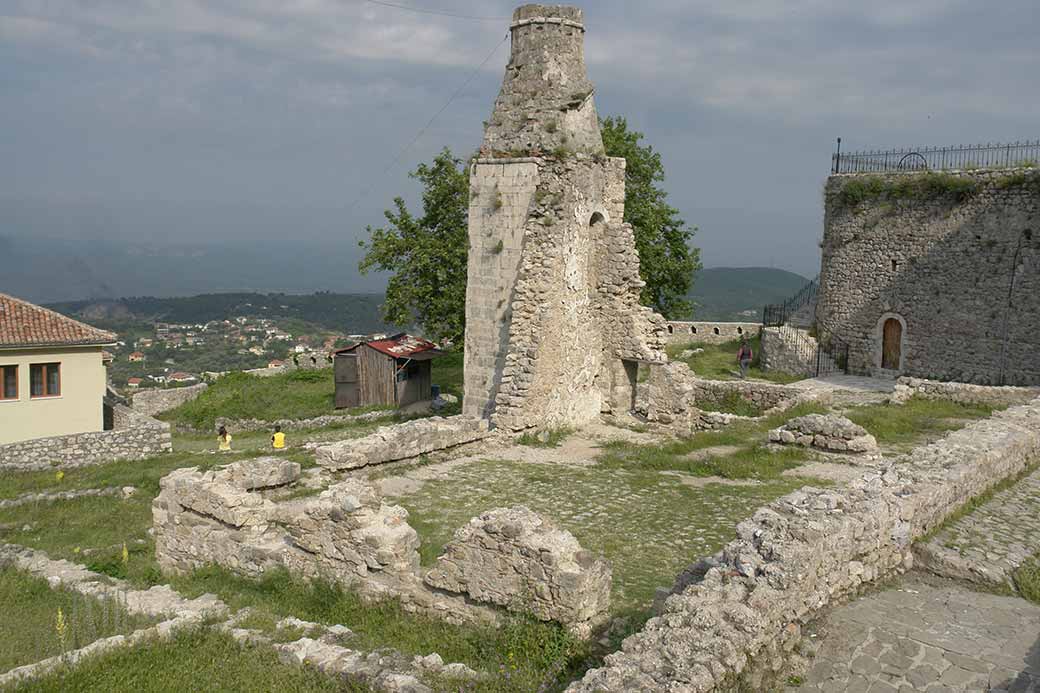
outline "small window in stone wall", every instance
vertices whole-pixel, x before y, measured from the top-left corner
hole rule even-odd
[[[696,326],[691,326],[690,328],[691,334],[697,334],[697,330]]]
[[[737,333],[741,335],[743,334],[743,330],[742,327],[738,327],[737,329]]]
[[[897,271],[898,267],[898,261],[892,258],[891,263],[892,271]]]
[[[673,327],[672,325],[668,325],[667,328],[669,334],[673,334]]]
[[[718,327],[714,327],[713,329],[713,333],[716,335],[720,335],[720,330]]]

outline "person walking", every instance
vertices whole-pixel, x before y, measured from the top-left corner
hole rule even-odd
[[[230,452],[231,448],[232,436],[227,430],[225,426],[221,425],[218,431],[218,449],[222,452]]]
[[[741,379],[746,379],[751,362],[753,358],[753,351],[746,339],[741,340],[741,345],[737,355],[737,359],[740,365],[740,375]]]
[[[285,450],[286,440],[285,434],[281,430],[280,426],[276,425],[271,439],[272,441],[272,448],[275,450]]]

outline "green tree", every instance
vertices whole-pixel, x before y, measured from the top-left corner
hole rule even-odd
[[[688,226],[679,216],[679,211],[666,202],[666,193],[659,185],[665,178],[661,156],[649,145],[640,145],[644,134],[629,129],[626,119],[621,117],[609,117],[600,121],[607,156],[626,158],[626,188],[624,221],[632,224],[639,256],[641,277],[646,284],[642,292],[641,301],[666,317],[676,319],[691,316],[692,304],[687,298],[692,287],[693,275],[700,268],[699,249],[690,246],[696,228]]]
[[[394,198],[394,209],[384,213],[389,225],[384,228],[367,227],[369,239],[360,243],[367,253],[358,267],[363,274],[376,270],[391,272],[382,309],[385,321],[402,326],[416,321],[424,328],[426,335],[436,340],[450,339],[459,343],[464,333],[468,243],[467,218],[469,196],[468,177],[462,161],[445,148],[430,164],[422,164],[409,175],[423,184],[422,215],[417,218],[410,213],[401,197]]]

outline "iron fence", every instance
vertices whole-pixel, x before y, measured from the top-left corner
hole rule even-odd
[[[767,304],[763,309],[763,325],[767,327],[778,327],[784,325],[791,316],[804,306],[814,301],[818,288],[818,276],[804,286],[793,296],[780,304]]]
[[[1040,140],[1002,144],[968,145],[868,151],[841,153],[841,141],[839,137],[837,150],[832,156],[832,174],[911,171],[944,170],[956,169],[965,170],[993,168],[998,169],[1028,166],[1033,167],[1040,164]]]

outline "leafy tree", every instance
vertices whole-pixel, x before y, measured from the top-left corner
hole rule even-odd
[[[640,300],[666,317],[674,319],[690,316],[693,306],[687,299],[695,272],[700,268],[699,249],[691,247],[690,242],[696,229],[687,226],[677,210],[666,202],[666,192],[658,186],[664,179],[664,168],[659,154],[649,145],[641,145],[642,133],[628,129],[626,118],[609,116],[600,123],[607,156],[626,158],[626,189],[624,221],[632,224],[640,263],[640,273],[645,285]]]
[[[410,176],[421,181],[424,190],[422,196],[423,214],[417,218],[410,213],[401,197],[394,198],[394,209],[383,213],[390,225],[385,228],[366,227],[370,240],[360,242],[366,253],[359,266],[363,274],[375,269],[392,272],[386,291],[383,316],[389,322],[403,326],[417,320],[428,336],[436,340],[450,339],[459,343],[464,332],[468,242],[467,219],[469,197],[468,176],[462,161],[445,148],[430,164],[421,164]]]
[[[417,321],[432,339],[460,342],[464,331],[467,251],[468,176],[462,162],[446,148],[429,164],[422,163],[410,176],[423,184],[423,216],[413,217],[400,197],[394,199],[394,209],[384,213],[389,225],[383,228],[366,227],[370,240],[360,242],[366,253],[359,266],[361,273],[377,270],[391,272],[382,315],[389,323],[404,325]],[[645,287],[640,300],[670,319],[689,315],[693,309],[687,298],[694,272],[700,267],[699,250],[689,246],[695,229],[687,226],[676,209],[667,204],[665,191],[658,187],[665,175],[660,156],[651,146],[639,144],[643,134],[628,129],[626,119],[612,117],[601,121],[606,154],[627,159],[625,221],[633,225]]]

